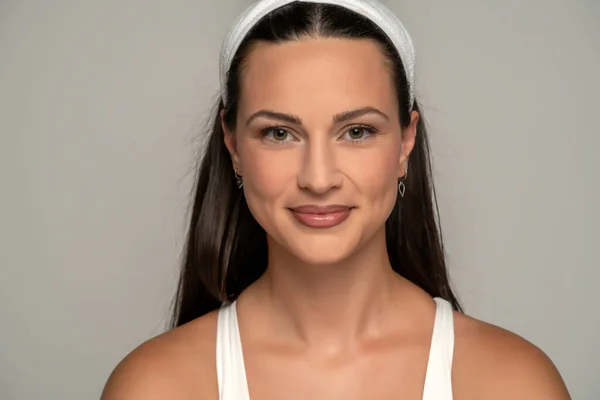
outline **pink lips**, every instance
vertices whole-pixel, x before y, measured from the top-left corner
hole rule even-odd
[[[297,220],[304,225],[313,228],[327,228],[335,226],[343,222],[349,217],[352,207],[340,205],[328,205],[324,206],[310,205],[291,208],[292,213]]]

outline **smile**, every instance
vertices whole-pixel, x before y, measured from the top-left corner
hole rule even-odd
[[[323,206],[308,205],[298,207],[290,208],[290,210],[297,221],[306,226],[313,228],[328,228],[333,227],[342,223],[349,217],[353,207],[340,205],[329,205]]]

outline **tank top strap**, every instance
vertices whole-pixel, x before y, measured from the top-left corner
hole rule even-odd
[[[449,302],[441,298],[435,298],[436,306],[436,313],[427,368],[424,386],[423,396],[423,400],[452,400],[452,384],[451,377],[454,347],[454,332],[453,309]]]
[[[216,356],[217,376],[220,400],[250,400],[248,389],[241,341],[240,336],[235,302],[232,303],[223,305],[218,312],[216,346]]]
[[[216,347],[216,354],[217,376],[220,400],[250,400],[247,382],[235,302],[221,306],[218,313]],[[435,298],[436,306],[436,312],[422,400],[453,400],[451,376],[454,347],[454,332],[453,309],[449,302],[440,298]]]

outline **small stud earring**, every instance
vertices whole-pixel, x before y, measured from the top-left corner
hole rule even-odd
[[[234,169],[234,173],[237,185],[240,190],[243,186],[243,180],[242,176],[238,173],[237,169]]]
[[[408,171],[409,170],[405,169],[405,173],[404,177],[400,178],[398,181],[398,191],[401,197],[403,198],[405,194],[406,190],[405,180],[407,179]]]

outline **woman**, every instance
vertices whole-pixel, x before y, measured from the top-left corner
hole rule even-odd
[[[173,320],[174,329],[140,346],[115,369],[102,396],[106,400],[167,399],[453,399],[569,399],[567,391],[551,361],[537,348],[512,333],[465,316],[449,285],[430,169],[428,145],[423,117],[414,95],[414,52],[410,38],[398,19],[382,5],[371,0],[332,0],[320,1],[264,0],[253,5],[240,17],[224,43],[221,62],[222,96],[199,171],[186,251]]]

